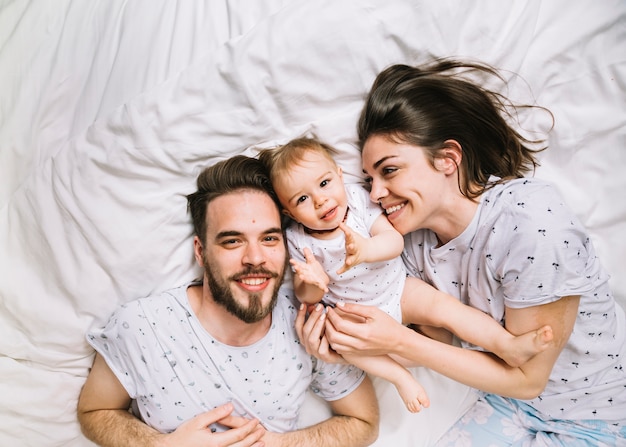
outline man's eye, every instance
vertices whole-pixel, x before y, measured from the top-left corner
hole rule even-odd
[[[221,245],[228,248],[235,246],[241,242],[237,239],[226,239],[221,242]]]

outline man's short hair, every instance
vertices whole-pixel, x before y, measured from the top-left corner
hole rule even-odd
[[[206,217],[208,205],[213,199],[226,194],[242,190],[255,190],[267,194],[274,202],[280,211],[280,204],[271,184],[268,174],[263,164],[257,159],[242,155],[237,155],[206,168],[200,173],[197,179],[197,191],[187,195],[188,209],[191,215],[195,233],[203,243],[206,235],[207,226]]]

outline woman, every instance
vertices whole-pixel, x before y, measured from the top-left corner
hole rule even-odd
[[[487,65],[441,60],[423,68],[395,65],[378,74],[358,123],[363,168],[368,178],[371,200],[380,204],[395,228],[405,235],[405,262],[410,273],[459,298],[463,302],[488,313],[514,335],[546,325],[553,327],[554,345],[515,369],[491,354],[439,342],[399,324],[373,307],[346,304],[323,315],[314,311],[304,327],[300,313],[298,324],[308,349],[329,360],[333,356],[325,340],[340,354],[392,354],[414,365],[423,365],[482,391],[481,398],[441,441],[440,445],[566,445],[626,445],[626,372],[621,364],[626,355],[625,315],[608,288],[608,277],[596,257],[588,234],[551,184],[523,176],[536,167],[537,142],[526,139],[508,125],[507,100],[467,80],[462,70],[497,76],[497,72]],[[325,319],[325,337],[320,338]]]

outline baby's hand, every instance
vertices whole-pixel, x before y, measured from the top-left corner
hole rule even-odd
[[[304,263],[294,259],[290,259],[290,263],[293,268],[295,273],[301,281],[307,284],[314,285],[326,293],[328,292],[328,288],[329,278],[322,266],[313,254],[309,248],[304,248],[303,252],[305,257],[306,262]]]
[[[337,274],[343,274],[351,268],[365,261],[366,259],[365,251],[367,243],[367,239],[355,232],[343,222],[339,224],[339,228],[345,233],[345,242],[346,258],[343,267],[337,270]]]

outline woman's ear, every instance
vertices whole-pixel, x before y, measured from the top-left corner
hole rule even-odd
[[[437,156],[434,160],[434,165],[437,170],[449,175],[450,174],[454,174],[458,169],[461,163],[462,157],[462,146],[455,140],[446,140],[442,148]]]
[[[206,267],[204,266],[203,255],[203,248],[202,243],[199,238],[198,236],[194,236],[194,256],[196,261],[200,267]]]

